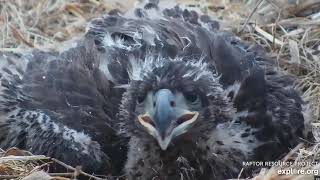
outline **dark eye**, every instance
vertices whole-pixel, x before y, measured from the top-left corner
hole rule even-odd
[[[143,102],[144,102],[145,98],[145,96],[143,95],[138,95],[137,98],[137,103],[140,104]]]
[[[194,102],[198,100],[198,95],[194,92],[188,92],[184,94],[185,98],[190,102]]]

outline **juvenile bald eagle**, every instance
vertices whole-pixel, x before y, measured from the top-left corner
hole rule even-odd
[[[138,8],[124,16],[117,11],[91,21],[84,37],[75,46],[60,53],[35,50],[25,55],[10,53],[0,53],[1,78],[0,99],[0,148],[8,148],[14,146],[29,150],[34,153],[55,157],[72,165],[81,165],[87,171],[105,174],[119,175],[124,171],[127,179],[221,179],[237,177],[245,161],[269,161],[279,158],[297,144],[303,135],[306,120],[303,115],[302,99],[292,86],[294,78],[277,70],[272,59],[267,56],[262,48],[242,41],[230,33],[219,30],[219,23],[204,15],[177,7],[170,9],[161,9],[156,2],[150,2],[142,8]]]

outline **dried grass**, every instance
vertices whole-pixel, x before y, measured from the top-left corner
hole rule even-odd
[[[285,157],[292,162],[312,162],[319,161],[320,141],[320,20],[320,0],[307,0],[303,1],[293,0],[182,0],[176,0],[177,2],[202,8],[203,12],[213,16],[222,24],[222,28],[234,32],[243,39],[257,43],[264,47],[269,53],[277,59],[279,68],[297,76],[296,88],[303,92],[303,97],[310,103],[313,116],[313,131],[316,141],[313,146],[308,147],[300,145]],[[61,0],[0,0],[0,48],[4,51],[21,51],[33,47],[45,49],[58,49],[60,44],[78,36],[83,33],[87,22],[94,17],[100,16],[115,8],[125,11],[134,6],[135,0],[124,1],[108,0],[77,0],[73,1]],[[5,176],[11,176],[19,179],[44,169],[39,161],[43,156],[28,155],[21,159],[21,155],[14,158],[3,151],[0,154],[0,180]],[[320,164],[314,164],[301,167],[292,166],[288,167],[279,166],[263,170],[253,179],[263,180],[284,179],[299,179],[314,178],[311,176],[304,176],[292,175],[280,176],[277,171],[281,169],[295,168],[316,169],[320,171]],[[70,178],[70,172],[57,177],[65,177]],[[72,174],[78,170],[74,167]],[[40,159],[31,159],[35,157]]]
[[[6,151],[0,149],[0,179],[11,179],[34,180],[32,179],[50,180],[54,179],[61,180],[68,180],[75,179],[80,175],[89,179],[96,180],[102,180],[102,178],[100,177],[88,174],[82,171],[80,167],[72,167],[56,159],[44,156],[45,155],[34,155],[27,151],[22,150],[15,148],[11,148]],[[56,167],[64,168],[65,172],[54,173],[50,172],[50,168],[54,165]]]

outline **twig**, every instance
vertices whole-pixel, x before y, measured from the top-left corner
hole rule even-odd
[[[69,180],[69,178],[63,178],[66,177],[73,177],[74,174],[72,173],[47,173],[48,175],[53,177],[53,179],[57,179],[64,180],[62,179]],[[29,176],[25,174],[21,174],[19,175],[0,175],[0,179],[14,179],[26,176]],[[55,176],[57,177],[54,177]]]
[[[304,146],[304,144],[303,143],[299,143],[296,147],[289,152],[282,160],[284,162],[285,162],[296,152]]]
[[[52,177],[51,180],[72,180],[69,178],[62,177],[58,176],[55,176],[57,177]]]
[[[257,32],[263,36],[268,40],[271,42],[275,42],[273,43],[276,44],[280,46],[284,45],[283,44],[283,42],[273,36],[259,27],[257,26],[254,27],[254,28]]]
[[[52,176],[56,176],[69,177],[74,177],[74,173],[72,172],[70,173],[48,173],[48,175]]]
[[[17,178],[22,176],[20,175],[21,176],[17,175],[0,175],[0,179],[16,179]]]
[[[257,9],[264,0],[259,0],[259,1],[251,12],[249,16],[247,17],[245,22],[243,26],[239,32],[237,33],[241,33],[245,28],[245,27],[249,21],[250,20]]]
[[[20,31],[12,25],[9,25],[10,28],[14,38],[15,38],[19,41],[25,44],[30,47],[35,47],[33,43],[32,43],[27,40],[26,39]]]
[[[54,158],[50,158],[51,160],[64,167],[71,170],[76,171],[77,171],[81,174],[89,177],[96,180],[104,180],[104,179],[94,176],[84,172],[83,171],[79,169],[78,171],[77,168],[75,168],[60,161]]]
[[[9,155],[11,156],[1,157],[0,159],[0,163],[4,163],[8,161],[21,161],[36,160],[40,160],[49,159],[49,158],[43,155],[39,155],[27,156],[13,156]]]
[[[31,174],[32,174],[32,173],[41,169],[46,166],[50,166],[48,165],[52,164],[52,162],[49,162],[45,163],[39,166],[37,166],[28,173]]]
[[[241,179],[240,178],[243,172],[244,168],[243,167],[238,175],[237,179]]]

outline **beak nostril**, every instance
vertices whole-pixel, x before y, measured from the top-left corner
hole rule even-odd
[[[175,107],[175,102],[174,101],[170,101],[170,105],[171,107]]]
[[[153,102],[153,107],[157,106],[156,105],[156,102]]]
[[[178,118],[177,120],[177,124],[179,125],[187,121],[192,119],[195,115],[196,114],[184,114],[184,115]]]

